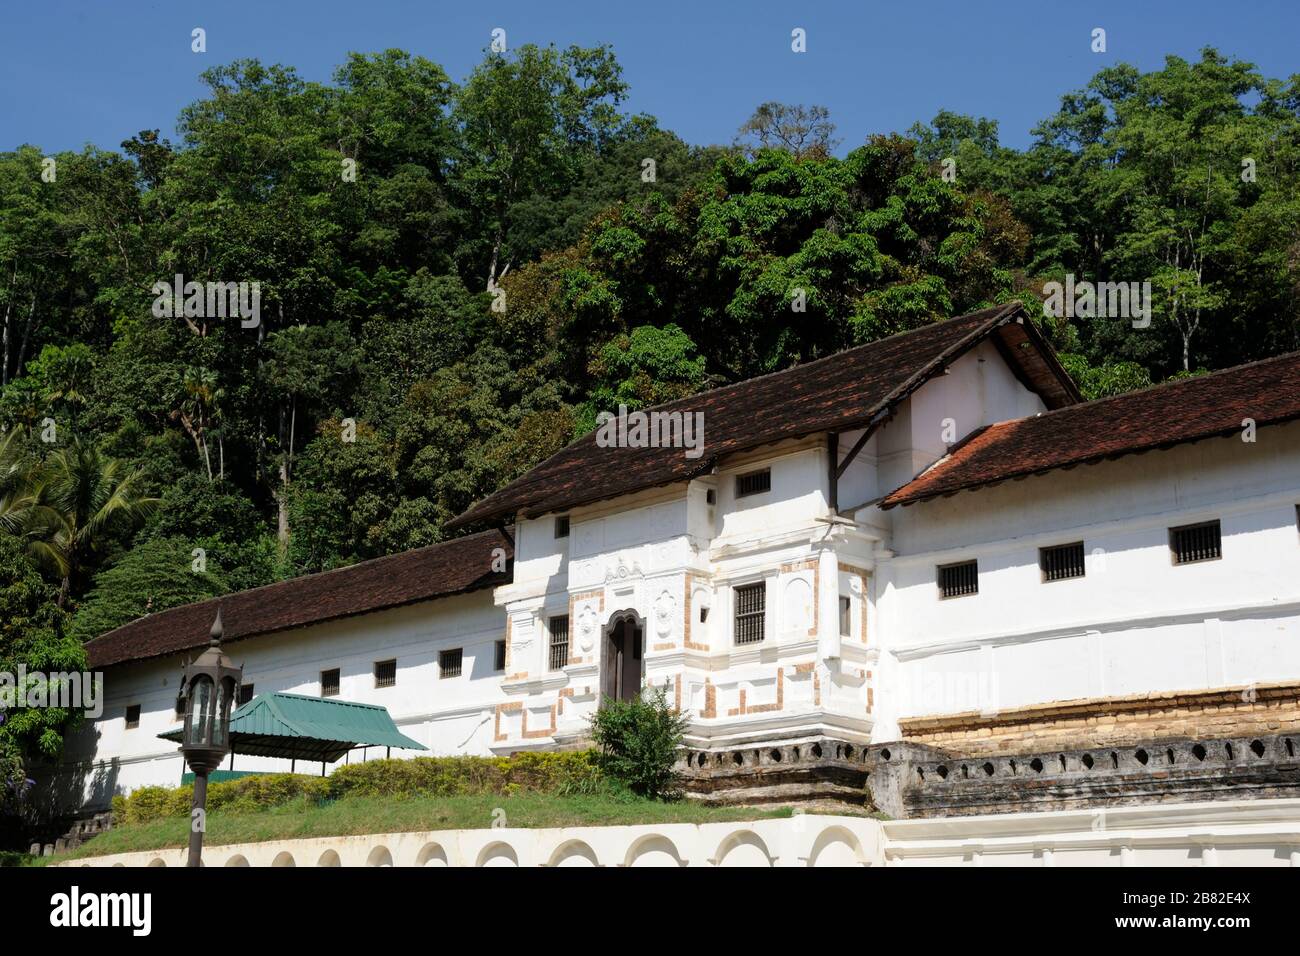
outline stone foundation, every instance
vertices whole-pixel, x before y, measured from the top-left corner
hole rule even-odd
[[[904,740],[966,755],[1027,753],[1050,749],[1072,749],[1081,746],[1122,746],[1160,739],[1238,737],[1300,732],[1300,681],[1224,688],[1209,691],[1173,692],[1055,702],[984,714],[973,712],[900,720]]]

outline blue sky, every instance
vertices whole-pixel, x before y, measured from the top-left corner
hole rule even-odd
[[[1256,63],[1266,75],[1284,77],[1299,71],[1300,2],[1223,3],[1203,0],[1067,3],[1050,0],[978,3],[971,0],[817,0],[729,3],[706,0],[466,2],[431,0],[5,0],[0,6],[0,151],[29,141],[50,152],[91,143],[110,149],[140,129],[157,127],[171,137],[180,107],[201,96],[200,71],[242,56],[294,65],[306,79],[326,81],[347,51],[401,47],[436,61],[458,81],[477,63],[494,27],[506,28],[509,43],[612,43],[631,86],[630,110],[648,112],[691,143],[728,142],[756,104],[766,100],[829,106],[845,148],[858,144],[869,133],[901,130],[943,108],[999,119],[1004,144],[1025,146],[1033,124],[1056,109],[1061,93],[1077,88],[1102,66],[1124,61],[1153,69],[1170,53],[1193,58],[1206,43]],[[208,53],[190,52],[190,31],[198,25],[207,30]],[[797,26],[808,31],[808,53],[791,53],[790,31]],[[1092,28],[1107,29],[1108,52],[1090,52]]]

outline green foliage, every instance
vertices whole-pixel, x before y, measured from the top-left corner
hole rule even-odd
[[[57,607],[57,589],[46,583],[16,537],[0,533],[0,671],[16,674],[21,666],[34,673],[81,672],[85,667],[85,655],[79,643],[64,634],[65,613]],[[0,705],[0,808],[12,808],[26,787],[27,772],[33,761],[55,759],[61,753],[65,734],[80,717],[78,711],[60,707],[25,707],[25,701],[16,701],[10,709]]]
[[[592,737],[599,748],[598,765],[607,776],[623,782],[631,791],[641,796],[659,798],[677,796],[678,776],[674,768],[689,718],[668,705],[663,687],[629,701],[606,699],[591,720]]]
[[[639,409],[685,397],[705,389],[708,382],[705,362],[697,353],[694,343],[678,326],[669,325],[662,329],[643,325],[601,347],[589,368],[595,379],[591,398],[581,410],[576,429],[577,434],[584,434],[594,428],[597,413],[602,410],[616,413],[620,404],[632,409]]]
[[[599,409],[642,407],[785,367],[982,306],[1018,298],[1033,306],[1048,279],[1152,282],[1152,326],[1081,316],[1044,328],[1089,398],[1114,394],[1199,368],[1214,369],[1300,348],[1300,78],[1273,79],[1212,49],[1144,71],[1123,63],[1103,69],[1038,124],[1028,150],[1002,147],[996,122],[943,110],[902,136],[853,131],[846,154],[834,156],[831,118],[822,108],[761,103],[744,132],[752,149],[689,146],[651,117],[622,112],[630,89],[611,49],[524,46],[484,57],[460,83],[431,61],[399,50],[349,55],[328,82],[305,81],[292,67],[239,59],[203,73],[201,95],[181,112],[174,141],[145,129],[112,150],[57,153],[58,186],[40,180],[44,150],[25,145],[0,156],[0,536],[15,537],[56,585],[55,611],[76,613],[69,632],[85,637],[147,609],[442,541],[447,520],[589,430]],[[196,281],[258,281],[262,321],[256,330],[214,317],[154,318],[152,284],[181,274]],[[188,577],[193,548],[207,552],[209,578]],[[56,442],[41,441],[46,417],[58,425]]]
[[[1079,387],[1085,399],[1094,400],[1149,387],[1152,383],[1149,373],[1141,366],[1134,362],[1117,362],[1098,367],[1089,366],[1085,357],[1077,354],[1062,353],[1058,356],[1066,370]]]
[[[297,774],[260,774],[209,784],[208,809],[236,812],[251,812],[284,806],[300,799],[314,804],[351,797],[443,797],[490,794],[505,796],[518,793],[541,793],[568,795],[608,793],[609,785],[599,770],[595,756],[591,751],[519,754],[508,758],[460,757],[425,757],[368,761],[339,767],[326,777]],[[192,785],[174,788],[144,787],[113,799],[114,818],[116,823],[141,824],[164,818],[189,815],[192,801]]]
[[[110,568],[95,577],[93,588],[81,604],[70,629],[72,636],[84,642],[147,614],[221,595],[229,590],[213,554],[212,564],[203,572],[194,571],[195,558],[190,542],[177,538],[154,538],[137,545]]]

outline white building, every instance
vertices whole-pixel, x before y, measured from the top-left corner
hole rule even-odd
[[[602,695],[627,697],[646,684],[661,686],[690,717],[689,746],[702,751],[826,738],[861,745],[911,741],[985,753],[1208,733],[1276,733],[1300,728],[1300,353],[1086,404],[1018,304],[976,313],[662,407],[663,412],[703,413],[703,455],[678,447],[603,447],[589,435],[474,507],[455,524],[502,527],[430,548],[221,598],[227,646],[254,690],[329,695],[386,706],[401,730],[438,753],[502,753],[576,743]],[[106,712],[69,750],[65,786],[99,805],[113,792],[180,779],[181,759],[157,734],[171,728],[182,660],[205,643],[216,601],[144,617],[89,644],[92,668],[105,670]],[[275,762],[237,759],[235,769],[280,768]]]

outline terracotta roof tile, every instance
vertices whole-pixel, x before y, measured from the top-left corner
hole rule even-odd
[[[508,562],[513,556],[513,544],[503,533],[494,530],[322,573],[305,576],[151,614],[99,636],[85,644],[91,669],[99,669],[128,661],[155,658],[205,646],[218,603],[221,607],[226,644],[232,641],[494,586],[509,580],[510,571],[494,573],[491,569],[495,548],[504,548]]]
[[[1031,417],[998,423],[972,434],[936,464],[880,501],[886,509],[1060,468],[1215,437],[1241,433],[1245,418],[1261,426],[1300,419],[1300,353],[1294,353],[1195,378],[1183,379],[1140,391],[1062,408]]]
[[[688,479],[708,471],[720,457],[782,440],[828,431],[845,431],[860,428],[997,328],[1017,329],[999,346],[1050,394],[1049,404],[1075,401],[1078,393],[1017,303],[1010,303],[941,322],[781,371],[654,407],[659,411],[704,412],[704,455],[688,459],[681,448],[600,448],[590,433],[451,521],[449,528],[525,514],[535,516]]]

